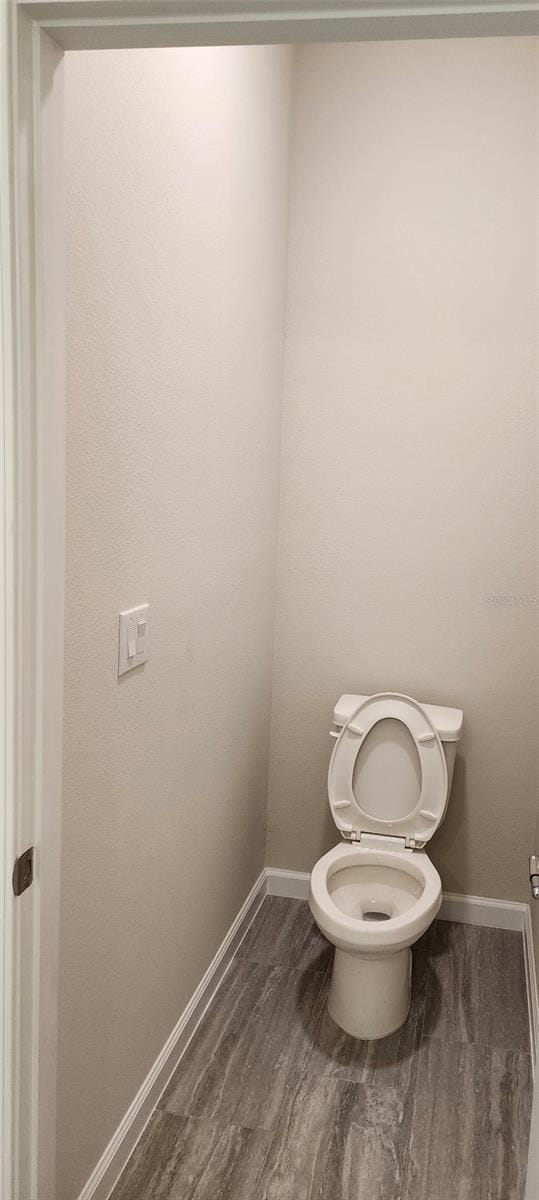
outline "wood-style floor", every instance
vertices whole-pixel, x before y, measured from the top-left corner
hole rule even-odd
[[[438,921],[414,950],[413,999],[408,1022],[396,1034],[376,1042],[359,1042],[342,1033],[327,1014],[326,1001],[332,950],[316,929],[306,903],[268,896],[113,1193],[111,1200],[523,1200],[532,1087],[522,935]]]

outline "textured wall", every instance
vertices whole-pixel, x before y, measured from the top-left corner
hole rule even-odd
[[[68,298],[66,661],[57,1200],[75,1200],[206,968],[264,862],[280,436],[291,69],[291,50],[240,49],[68,54],[66,62]],[[117,611],[146,600],[151,604],[151,653],[147,665],[117,681]]]
[[[537,722],[536,660],[539,605],[488,602],[485,596],[535,596],[535,261],[535,102],[538,76],[535,40],[489,40],[301,47],[297,67],[291,208],[281,523],[267,861],[271,865],[307,870],[338,839],[327,809],[326,775],[330,744],[327,735],[334,699],[343,691],[401,690],[420,699],[463,707],[466,729],[446,821],[430,846],[447,890],[527,899],[527,861],[535,818]]]

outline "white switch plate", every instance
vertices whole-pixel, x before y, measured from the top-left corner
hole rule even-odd
[[[148,658],[149,638],[149,605],[145,604],[119,613],[118,675],[120,676],[145,662]]]

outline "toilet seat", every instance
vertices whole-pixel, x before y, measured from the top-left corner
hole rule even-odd
[[[328,775],[328,794],[333,820],[345,839],[372,844],[380,837],[395,839],[395,849],[399,849],[397,838],[403,847],[420,848],[429,840],[443,819],[448,797],[448,776],[446,759],[441,741],[436,729],[420,704],[412,698],[396,693],[378,693],[362,702],[341,729],[331,757]],[[379,798],[367,813],[360,805],[354,791],[354,778],[359,755],[370,732],[380,721],[398,720],[407,730],[415,746],[420,770],[421,782],[416,801],[407,813],[397,817],[391,815],[391,808]]]

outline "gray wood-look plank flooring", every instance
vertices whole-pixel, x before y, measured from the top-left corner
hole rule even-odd
[[[305,902],[268,896],[114,1190],[111,1200],[438,1200],[523,1200],[532,1091],[531,1065],[522,937],[518,933],[437,922],[414,949],[411,1012],[403,1028],[378,1042],[360,1042],[347,1036],[330,1020],[326,1005],[333,950],[319,934]]]

